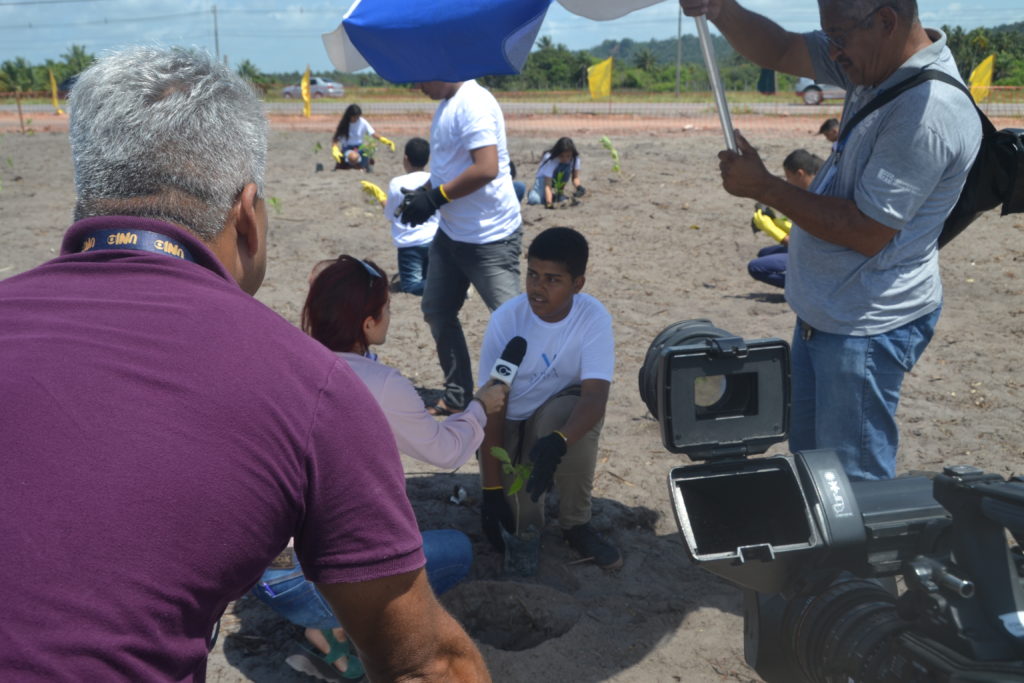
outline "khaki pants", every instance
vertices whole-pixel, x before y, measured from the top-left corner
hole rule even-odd
[[[586,435],[568,449],[554,475],[554,486],[559,492],[559,525],[563,530],[588,522],[591,517],[591,499],[602,419]],[[504,435],[505,447],[514,463],[530,463],[529,454],[536,440],[563,426],[579,400],[580,386],[574,386],[564,390],[540,406],[531,417],[524,421],[506,421]],[[516,520],[516,534],[525,531],[532,525],[539,531],[544,528],[544,495],[535,503],[531,500],[524,485],[522,489],[508,499]],[[515,477],[503,472],[502,482],[507,492]]]

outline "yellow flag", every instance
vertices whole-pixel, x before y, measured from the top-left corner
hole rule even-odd
[[[304,117],[311,118],[310,78],[311,74],[308,64],[301,81],[301,93],[304,104],[303,113]]]
[[[49,79],[51,88],[52,100],[53,106],[57,114],[63,115],[64,113],[60,107],[58,101],[58,92],[56,80],[52,69],[49,69]]]
[[[609,97],[611,94],[612,70],[612,65],[613,59],[610,57],[605,60],[587,68],[589,90],[593,99],[604,97]]]
[[[969,79],[971,93],[976,103],[981,103],[989,94],[989,88],[991,85],[994,67],[995,54],[992,54],[983,60],[972,72]]]

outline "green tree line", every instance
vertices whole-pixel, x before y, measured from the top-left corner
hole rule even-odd
[[[612,88],[662,92],[669,92],[675,89],[677,45],[676,39],[640,41],[629,39],[607,40],[589,50],[571,50],[547,36],[540,38],[520,74],[482,77],[479,81],[492,89],[509,91],[585,89],[587,84],[586,69],[609,56],[615,58]],[[992,28],[978,28],[966,31],[959,27],[943,26],[951,50],[965,80],[980,61],[992,53],[996,54],[993,85],[1024,86],[1024,21]],[[96,59],[81,46],[73,45],[58,59],[34,66],[21,57],[0,62],[0,91],[48,91],[49,71],[53,72],[58,83],[80,72]],[[755,90],[761,70],[734,51],[721,36],[712,36],[724,86],[730,91]],[[710,87],[698,40],[695,36],[685,35],[681,42],[680,88],[685,91],[708,91]],[[274,73],[264,72],[246,58],[236,67],[238,72],[266,92],[301,80],[302,71]],[[335,71],[316,74],[348,85],[365,86],[385,86],[389,84],[374,73],[343,74]],[[776,85],[781,92],[791,89],[795,78],[780,73]]]
[[[5,92],[49,91],[50,87],[49,74],[51,69],[58,84],[82,71],[95,61],[95,56],[87,52],[84,46],[74,44],[61,56],[59,61],[50,59],[39,65],[30,65],[22,56],[0,62],[0,91]]]

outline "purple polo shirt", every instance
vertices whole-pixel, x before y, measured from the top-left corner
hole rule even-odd
[[[346,363],[241,290],[208,249],[190,233],[164,222],[130,217],[105,217],[80,220],[66,233],[60,257],[0,283],[0,597],[0,681],[203,680],[208,634],[228,603],[244,594],[292,535],[308,577],[319,583],[358,582],[421,568],[421,538],[408,499],[394,439],[374,399]],[[109,228],[150,230],[171,237],[193,255],[195,262],[146,251],[79,250],[90,232]]]

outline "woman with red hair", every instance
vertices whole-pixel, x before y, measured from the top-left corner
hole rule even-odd
[[[312,269],[310,289],[302,313],[302,330],[344,359],[365,384],[378,402],[394,434],[400,453],[445,469],[457,469],[473,455],[482,441],[487,417],[503,408],[508,390],[503,383],[491,383],[479,390],[465,410],[439,421],[429,414],[411,382],[396,370],[379,362],[370,348],[385,343],[390,321],[390,301],[387,275],[374,262],[343,255],[332,261],[321,261]],[[307,649],[308,655],[294,655],[286,660],[292,667],[303,672],[355,680],[362,676],[362,668],[331,609],[302,572],[291,554],[291,566],[269,568],[252,592],[284,617],[306,629],[306,637],[318,650]],[[447,591],[467,575],[472,561],[471,543],[465,533],[452,529],[423,531],[423,544],[428,579],[437,595]]]

